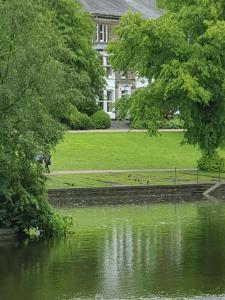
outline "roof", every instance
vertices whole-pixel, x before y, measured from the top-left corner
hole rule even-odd
[[[144,17],[149,18],[156,18],[160,16],[160,11],[156,9],[155,0],[78,0],[83,8],[90,13],[96,15],[100,15],[115,16],[119,17],[123,15],[129,11],[129,10],[135,12],[140,12]]]

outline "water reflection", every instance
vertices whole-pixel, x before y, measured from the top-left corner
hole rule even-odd
[[[89,217],[90,209],[76,210],[76,219],[81,219],[84,225],[86,215],[88,219],[88,224],[81,226],[80,231],[73,236],[59,241],[24,242],[11,245],[0,244],[0,299],[8,300],[15,299],[124,299],[160,299],[186,297],[190,299],[225,299],[225,204],[218,204],[206,203],[204,204],[192,204],[178,205],[175,210],[171,205],[158,205],[142,207],[122,208],[116,212],[114,208],[91,208],[96,211],[92,221]],[[106,226],[98,226],[107,221]],[[98,224],[96,224],[96,215],[98,215]]]
[[[116,295],[118,297],[130,295],[142,295],[143,291],[150,291],[156,294],[162,292],[162,288],[167,286],[169,291],[176,283],[176,278],[182,277],[182,228],[181,223],[176,224],[163,224],[163,226],[157,226],[150,228],[133,228],[129,225],[125,225],[119,226],[114,224],[112,228],[112,233],[107,235],[104,242],[104,249],[102,253],[104,258],[102,260],[103,264],[101,267],[102,272],[100,281],[102,285],[99,289],[106,295],[112,297]]]

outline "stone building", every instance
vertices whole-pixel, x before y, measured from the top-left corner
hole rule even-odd
[[[106,45],[113,37],[113,27],[118,24],[120,17],[129,11],[139,12],[146,18],[156,18],[160,16],[160,12],[155,7],[155,0],[78,0],[83,8],[92,15],[96,25],[96,32],[93,41],[93,47],[99,52],[102,65],[105,70],[107,86],[100,100],[99,98],[98,104],[102,107],[104,111],[108,113],[112,119],[116,118],[114,110],[114,104],[117,99],[133,93],[137,89],[147,85],[147,80],[138,78],[130,72],[124,74],[120,72],[114,72],[109,62],[109,57],[105,49]]]

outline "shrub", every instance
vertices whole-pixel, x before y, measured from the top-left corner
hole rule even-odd
[[[224,171],[225,169],[225,159],[219,156],[219,154],[215,151],[211,153],[203,153],[202,157],[198,160],[198,167],[200,170],[207,171]]]
[[[87,130],[93,128],[93,126],[92,119],[86,114],[85,114],[78,112],[76,116],[76,118],[71,125],[71,129],[78,130]]]
[[[162,124],[161,128],[166,129],[182,129],[184,128],[184,124],[182,120],[180,118],[176,117],[168,120],[165,120]]]
[[[93,123],[93,127],[96,129],[105,129],[110,128],[111,124],[111,120],[109,115],[103,111],[97,111],[91,118]]]
[[[42,173],[42,168],[40,165],[24,163],[26,164],[21,167],[19,177],[16,176],[12,178],[12,187],[9,189],[3,189],[0,186],[0,228],[14,228],[21,234],[29,235],[32,229],[39,230],[42,236],[60,236],[64,235],[70,231],[71,223],[71,219],[60,215],[49,203],[47,197],[45,190],[45,178]]]
[[[89,116],[93,115],[93,114],[99,110],[99,108],[97,104],[95,99],[83,99],[81,100],[76,100],[74,103],[74,104],[78,110],[80,112]]]
[[[77,109],[74,105],[71,104],[70,103],[67,111],[63,118],[61,118],[61,122],[67,126],[68,127],[72,129],[74,122],[76,122],[77,118],[79,113]]]

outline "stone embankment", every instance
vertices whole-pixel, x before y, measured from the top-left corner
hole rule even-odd
[[[80,188],[58,189],[49,189],[48,192],[50,201],[54,206],[59,207],[89,206],[96,205],[115,205],[138,204],[146,203],[181,202],[189,202],[204,199],[203,193],[213,185],[211,184],[187,184],[185,185],[155,186],[137,186],[133,187],[127,186],[110,187],[96,188]]]
[[[10,245],[16,240],[17,236],[17,234],[15,230],[13,229],[4,229],[0,228],[0,249],[2,246],[6,247],[4,246]]]
[[[220,184],[213,186],[215,187],[213,191],[209,191],[209,195],[215,198],[216,199],[225,200],[225,183],[218,183]]]

